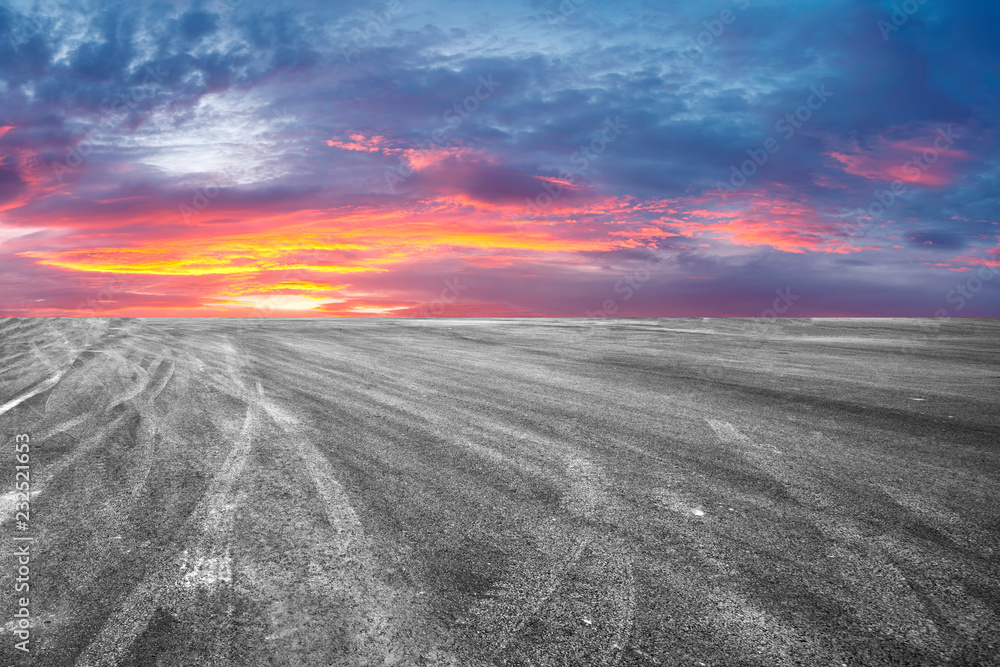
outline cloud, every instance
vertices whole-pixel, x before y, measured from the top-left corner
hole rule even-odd
[[[554,3],[489,5],[406,3],[388,16],[378,5],[344,2],[85,2],[59,10],[0,8],[0,261],[18,313],[71,313],[110,280],[121,282],[108,306],[124,313],[248,314],[265,306],[281,313],[410,316],[439,297],[442,282],[460,274],[471,288],[443,310],[457,314],[580,314],[596,308],[652,251],[670,259],[621,308],[622,314],[759,314],[777,287],[801,286],[801,313],[931,313],[947,287],[940,276],[958,267],[994,260],[1000,178],[994,117],[1000,83],[996,69],[960,65],[988,61],[995,47],[983,21],[998,10],[979,1],[926,11],[886,42],[875,26],[884,8],[842,0],[749,4],[700,51],[689,48],[717,12],[694,3],[668,9],[648,1],[636,11],[594,0],[553,22]],[[720,200],[717,185],[771,136],[782,144],[733,195]],[[776,127],[821,84],[834,95],[787,139]],[[906,186],[877,216],[857,220],[896,180]],[[969,308],[988,313],[998,300],[990,291]],[[601,136],[610,121],[627,125],[611,142]]]
[[[215,13],[197,10],[192,9],[184,13],[179,20],[179,31],[182,38],[187,41],[196,41],[219,30],[219,16]]]
[[[870,180],[882,182],[899,181],[903,183],[931,186],[941,186],[951,184],[957,177],[956,171],[959,162],[972,159],[973,155],[955,146],[965,131],[960,132],[952,125],[937,128],[921,127],[897,131],[895,137],[877,136],[864,149],[856,143],[844,152],[831,151],[826,154],[840,164],[844,172]]]
[[[969,240],[959,233],[947,230],[932,230],[934,231],[915,232],[910,235],[907,240],[912,244],[919,246],[930,246],[943,249],[952,250],[964,247],[969,244]]]

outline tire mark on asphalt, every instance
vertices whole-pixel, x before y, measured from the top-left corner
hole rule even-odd
[[[309,556],[310,590],[320,590],[330,600],[344,600],[339,613],[347,616],[338,623],[349,638],[345,657],[357,664],[398,664],[404,655],[420,655],[429,664],[458,666],[458,660],[434,638],[435,634],[426,622],[427,614],[421,601],[412,591],[396,588],[380,580],[379,566],[374,547],[333,467],[321,450],[301,431],[299,419],[272,401],[263,399],[261,407],[281,429],[284,435],[279,441],[279,447],[300,464],[296,467],[305,473],[321,503],[321,509],[329,525],[332,539],[323,541],[323,549],[333,559],[324,563],[322,556],[304,547],[302,558]],[[288,586],[275,587],[263,571],[250,576],[258,583],[254,592],[258,595],[270,588],[272,594],[262,600],[267,606],[271,640],[285,639],[281,650],[294,653],[293,664],[306,664],[316,649],[302,631],[324,619],[310,619],[307,609],[301,608],[294,615],[287,610],[295,607],[294,591]]]
[[[567,473],[570,481],[568,493],[564,496],[563,503],[566,510],[571,513],[591,521],[600,519],[603,515],[608,501],[604,488],[606,482],[601,471],[588,459],[577,456],[572,456],[567,465]]]
[[[134,495],[140,492],[145,485],[152,471],[154,452],[159,433],[163,430],[161,422],[156,413],[155,404],[156,400],[174,376],[175,363],[171,360],[165,360],[164,371],[160,373],[158,377],[153,376],[155,371],[150,371],[146,385],[140,393],[132,400],[132,404],[138,412],[140,421],[137,439],[139,468],[132,485],[131,494]],[[157,368],[162,364],[157,363]]]
[[[943,639],[932,619],[924,612],[921,602],[910,588],[904,573],[893,563],[894,555],[906,547],[886,535],[872,541],[862,536],[867,530],[849,516],[842,516],[836,504],[822,486],[818,488],[811,469],[797,466],[794,449],[791,457],[775,457],[747,446],[748,439],[725,422],[707,420],[724,444],[739,444],[748,462],[777,483],[792,502],[731,492],[730,501],[738,499],[810,525],[830,542],[824,549],[829,569],[836,574],[842,587],[855,591],[855,595],[867,601],[865,605],[851,608],[851,613],[866,627],[879,627],[896,641],[925,650]],[[798,647],[815,644],[814,640],[796,638],[797,632],[793,628],[780,627],[762,636],[754,626],[753,617],[771,626],[780,622],[769,613],[738,593],[713,588],[711,593],[700,595],[717,603],[720,620],[726,625],[737,629],[761,657],[777,664],[789,664]],[[810,435],[799,433],[797,427],[785,436],[786,441],[808,449],[824,448],[826,457],[842,460],[850,458],[841,445],[813,430]]]
[[[21,395],[8,401],[0,406],[0,416],[27,400],[35,396],[51,389],[56,386],[63,375],[59,374],[46,379],[36,385]]]
[[[18,502],[17,497],[22,494],[15,491],[11,491],[0,496],[0,524],[6,523],[14,514]],[[30,492],[30,499],[32,499],[40,493],[40,490],[32,489]]]
[[[598,533],[596,528],[590,528],[595,534],[590,538],[592,555],[598,563],[599,572],[611,582],[612,586],[598,586],[598,591],[609,600],[613,610],[609,624],[614,628],[613,641],[601,650],[602,664],[614,667],[623,659],[625,646],[634,629],[636,609],[636,591],[632,566],[634,557],[624,540],[609,537],[604,529]],[[578,455],[571,458],[567,467],[571,482],[568,510],[592,522],[615,525],[620,524],[625,513],[625,509],[608,490],[609,481],[603,469],[588,458]]]
[[[259,402],[250,401],[239,433],[230,452],[201,501],[185,522],[183,533],[193,528],[199,535],[192,555],[186,549],[177,556],[166,554],[151,568],[151,572],[107,619],[99,634],[80,655],[76,662],[77,667],[115,667],[130,650],[137,637],[149,623],[158,608],[180,608],[191,607],[189,590],[231,584],[231,548],[229,541],[236,506],[235,485],[246,464],[253,441],[253,429],[258,416]],[[220,632],[225,633],[230,620],[228,613]],[[178,579],[178,565],[181,573]]]
[[[627,555],[616,554],[617,566],[624,575],[625,584],[622,590],[616,590],[617,605],[620,609],[620,616],[615,628],[615,641],[608,646],[605,656],[605,663],[611,667],[617,667],[624,657],[624,652],[635,629],[635,623],[637,600],[637,593],[631,555]]]
[[[34,387],[18,397],[9,401],[0,407],[0,414],[4,413],[26,400],[55,386],[59,381],[65,371],[60,369],[58,365],[52,363],[47,356],[42,354],[36,342],[33,339],[29,344],[33,356],[39,360],[49,373],[49,377],[38,384]],[[57,344],[53,343],[49,347],[53,347]]]
[[[862,561],[877,561],[876,566],[869,569],[859,569],[853,572],[846,568],[844,574],[845,587],[837,589],[834,594],[838,602],[849,602],[853,604],[864,604],[870,594],[877,594],[880,586],[896,588],[908,583],[905,578],[913,578],[911,571],[921,573],[919,581],[931,601],[940,605],[943,596],[951,595],[950,601],[952,604],[947,605],[947,616],[956,622],[979,623],[981,627],[996,627],[996,617],[982,617],[975,613],[971,615],[968,608],[962,609],[963,600],[970,596],[975,599],[976,591],[964,591],[947,581],[947,567],[940,567],[928,558],[936,554],[926,551],[909,553],[903,557],[897,556],[895,564],[896,570],[887,572],[883,568],[884,563],[893,563],[891,556],[886,556],[897,547],[909,548],[909,543],[894,536],[889,540],[870,535],[871,531],[870,514],[857,521],[851,521],[849,517],[842,516],[843,507],[834,505],[830,510],[835,521],[830,525],[839,530],[841,526],[839,520],[844,519],[843,524],[853,526],[862,530],[856,545],[845,541],[841,535],[837,544],[844,545],[844,549],[840,550],[840,559],[845,560],[851,556]],[[774,659],[769,661],[775,664],[789,664],[788,656],[805,655],[802,651],[796,652],[793,648],[783,655],[775,645],[765,646],[761,653],[754,655],[755,649],[747,650],[747,644],[751,642],[742,638],[744,633],[753,641],[763,641],[760,636],[752,633],[752,627],[761,618],[758,612],[770,612],[771,618],[763,617],[764,631],[770,631],[771,623],[778,623],[774,642],[779,645],[783,643],[787,648],[789,637],[780,637],[782,625],[789,626],[800,632],[800,636],[790,638],[793,642],[800,643],[805,639],[803,646],[807,646],[812,630],[813,617],[807,615],[804,619],[808,624],[805,629],[797,623],[797,619],[791,613],[787,614],[770,606],[774,602],[760,591],[747,584],[747,577],[738,578],[736,572],[731,580],[726,580],[721,587],[717,589],[697,581],[705,568],[700,568],[693,577],[690,571],[683,573],[683,577],[696,580],[688,586],[688,590],[692,593],[683,606],[686,612],[690,611],[690,616],[704,620],[710,633],[718,633],[721,643],[725,643],[729,654],[736,662],[740,659],[755,663],[761,655]],[[785,486],[790,496],[806,509],[797,508],[786,496],[781,497],[767,491],[760,493],[746,485],[740,485],[737,491],[745,493],[746,504],[754,503],[757,510],[763,505],[767,511],[755,515],[772,520],[777,519],[779,524],[787,527],[792,524],[787,519],[794,518],[796,522],[800,519],[816,516],[814,511],[821,501],[810,495],[816,492],[816,487],[811,484],[814,480],[802,475],[806,467],[805,460],[816,461],[813,453],[809,451],[809,460],[803,453],[803,448],[800,439],[772,440],[790,455],[783,457],[775,457],[765,451],[752,450],[745,442],[734,441],[728,444],[738,445],[735,450],[744,459],[736,463],[742,473],[743,463],[749,462],[755,467],[762,468]],[[540,550],[548,556],[559,555],[574,550],[573,538],[588,537],[592,534],[604,535],[611,531],[603,524],[608,522],[600,515],[599,504],[592,496],[589,500],[580,500],[577,504],[578,514],[569,511],[562,513],[556,512],[559,521],[565,522],[564,513],[578,516],[579,521],[573,521],[571,529],[560,533],[557,528],[546,542],[539,538],[537,543],[542,545]],[[732,530],[720,529],[718,524],[710,523],[716,518],[710,515],[703,521],[677,521],[677,517],[667,515],[662,524],[681,523],[692,529],[684,536],[694,541],[705,541],[714,546],[731,541],[732,537],[743,538],[745,534]],[[884,621],[880,616],[890,616],[899,613],[908,614],[910,610],[895,607],[894,597],[885,597],[887,604],[877,606],[866,616],[861,623],[853,622],[854,625],[862,628],[862,635],[865,627],[878,628],[872,631],[889,639],[889,635],[884,630],[892,624]],[[486,458],[491,458],[489,470],[498,465],[512,466],[522,455],[522,448],[512,449],[506,440],[483,444],[480,453]],[[568,579],[581,578],[590,578],[597,581],[589,567],[593,562],[611,558],[610,552],[600,552],[595,556],[592,552],[601,548],[603,544],[590,542],[572,567]],[[631,572],[632,565],[625,566],[627,561],[615,562],[609,566],[610,575],[606,578],[612,583],[619,575],[634,578],[637,574],[642,579],[648,570],[655,565],[651,556],[648,561],[635,561],[635,572]],[[575,493],[585,499],[587,494],[594,491],[586,488],[587,482],[600,484],[601,476],[592,468],[588,469],[586,464],[577,464],[574,468],[580,487],[567,493],[567,499]],[[281,600],[285,605],[284,611],[276,608],[276,615],[280,618],[272,623],[277,627],[291,628],[297,623],[308,623],[310,620],[287,610],[294,608],[296,600],[292,598],[290,603],[286,600]],[[781,532],[770,533],[764,528],[764,537],[758,538],[752,537],[738,541],[749,549],[757,547],[766,552],[770,546],[777,552],[777,544],[785,544],[781,542],[767,542],[768,538],[773,537],[777,540],[785,539]],[[549,479],[554,479],[563,486],[566,478],[562,470],[556,470],[557,466],[546,465],[550,461],[558,461],[562,459],[540,457],[536,460],[543,462],[539,468],[544,471]],[[571,580],[564,588],[557,588],[557,593],[549,597],[565,598],[557,604],[567,604],[565,599],[572,598],[573,594],[586,589],[585,587],[575,587]],[[425,405],[435,399],[439,404],[446,402],[447,396],[434,394],[432,399],[418,399],[422,403],[412,402],[408,412],[420,415]],[[596,662],[587,664],[602,664],[615,660],[621,660],[620,655],[610,653],[611,646],[604,653],[600,654]],[[625,627],[623,622],[608,628],[608,633],[600,638],[609,637],[608,642],[618,644],[619,633],[616,628]],[[701,424],[694,425],[702,434],[693,438],[697,446],[704,448],[703,443],[710,437]],[[553,652],[544,655],[543,664],[559,664],[560,654]],[[602,454],[606,454],[607,458],[595,459],[602,462],[621,461],[605,451],[611,448],[598,445],[596,447]],[[234,555],[240,561],[238,565],[241,572],[237,572],[237,587],[242,579],[242,570],[246,567],[240,551],[235,551]],[[871,587],[860,587],[845,593],[854,583],[853,579],[862,578],[871,583]],[[712,554],[725,560],[739,562],[731,553],[724,555],[717,549],[713,548]],[[601,524],[605,530],[603,534],[595,527],[586,526],[581,529],[580,524],[584,521],[592,521]],[[928,581],[934,577],[934,573],[927,575],[923,573],[940,569],[940,580],[934,580],[935,589],[929,586]],[[345,371],[338,371],[333,384],[339,383],[342,377],[350,379],[351,374],[349,369]],[[723,477],[719,482],[722,493],[730,492],[725,483],[729,480],[723,476],[729,468],[722,471]],[[625,474],[618,472],[622,469],[608,467],[608,471],[615,473],[615,479],[626,479]],[[923,495],[913,500],[911,511],[918,512],[916,502],[922,498],[934,499],[933,495],[929,496]],[[315,431],[330,434],[332,428],[329,424],[324,424]],[[728,591],[740,585],[747,587],[734,597]],[[229,383],[224,371],[214,369],[210,372],[217,372],[223,383]],[[379,383],[391,381],[391,374],[385,374],[376,378]],[[552,563],[558,565],[558,558],[538,559],[541,564]],[[872,493],[873,502],[885,503],[888,499]],[[733,420],[742,427],[746,424],[748,428],[756,422],[748,418],[746,422]],[[933,653],[937,655],[935,646],[931,644],[926,647],[925,656]],[[318,395],[327,385],[317,382],[313,386]],[[212,347],[217,339],[213,337],[206,349],[210,350],[209,355],[218,349]],[[636,655],[634,659],[645,657],[649,660],[648,654],[644,657],[642,652],[630,646]],[[728,609],[715,616],[714,607],[721,605]],[[616,602],[616,609],[622,610],[628,607],[627,602]],[[818,585],[812,584],[802,586],[802,588],[815,590],[826,583]],[[513,503],[508,507],[516,511],[522,509],[523,505]],[[356,393],[353,386],[344,389],[354,398]],[[390,418],[386,417],[383,421],[388,422],[400,416],[394,411]],[[477,409],[482,414],[482,408],[474,405],[472,410],[462,410],[473,414]],[[488,391],[499,393],[496,383],[491,385]],[[553,517],[540,511],[539,516],[544,516],[544,520],[548,521]],[[872,546],[873,540],[885,549],[881,551]],[[525,598],[522,593],[521,598],[511,597],[512,603],[516,603]],[[842,448],[837,455],[855,453]],[[797,585],[788,576],[783,580],[793,586]],[[275,586],[280,585],[280,578],[272,577]],[[644,633],[636,632],[636,641],[640,641]],[[471,401],[462,402],[462,408],[469,408]],[[322,363],[317,362],[314,367],[324,371]],[[726,613],[736,616],[736,621],[731,622]],[[232,395],[239,397],[241,394],[231,387]],[[309,478],[303,473],[305,485],[309,487]],[[749,604],[752,608],[748,611],[742,608],[742,604]],[[979,646],[985,645],[983,639],[986,635],[982,633]],[[704,595],[706,588],[710,589],[714,595]],[[295,636],[290,634],[283,634],[281,638],[286,639]],[[458,393],[466,387],[463,382],[457,389]],[[906,498],[897,498],[897,502],[903,505]],[[315,440],[316,445],[327,446],[320,440]],[[826,649],[821,646],[817,653],[824,654]],[[573,505],[573,500],[567,500],[566,508]],[[629,508],[633,507],[632,498],[628,497]],[[216,453],[224,455],[225,450],[216,449]],[[225,406],[230,406],[231,401],[223,399]],[[687,488],[683,485],[676,488],[680,492]],[[676,643],[684,644],[685,639],[676,639]],[[427,389],[425,385],[418,382],[413,386],[420,386]],[[644,621],[647,617],[641,612],[639,617]],[[413,373],[412,365],[404,370]],[[570,466],[566,465],[565,471],[570,477],[569,470]],[[425,424],[420,424],[420,428],[429,430]],[[827,539],[837,539],[836,536],[827,535]],[[231,434],[235,429],[226,429],[227,434]],[[548,608],[549,617],[553,616],[554,612]],[[532,639],[524,639],[525,647]],[[364,376],[364,381],[375,382],[369,378]],[[448,406],[440,411],[445,412],[453,406]],[[823,559],[824,555],[821,549],[818,556]],[[198,378],[199,384],[208,378]],[[820,487],[820,491],[827,491],[828,487]],[[902,625],[911,624],[908,618]],[[212,392],[216,398],[221,398],[219,394]],[[764,431],[746,431],[752,434]],[[859,464],[856,468],[864,470],[863,466]],[[538,577],[533,581],[541,581],[543,577]],[[816,663],[825,664],[825,661],[817,660]],[[796,565],[790,556],[789,563]],[[320,497],[318,489],[314,498]],[[411,423],[419,423],[415,417]],[[315,501],[315,507],[319,509],[319,503]],[[679,582],[674,582],[674,586],[681,586]],[[533,660],[533,664],[539,664],[539,660]],[[504,457],[512,462],[506,464]],[[910,565],[905,564],[906,559],[910,560]],[[504,397],[500,394],[497,403]],[[319,664],[306,661],[304,664]],[[933,505],[926,509],[935,510]],[[49,490],[55,495],[55,488]],[[871,504],[864,511],[870,511]],[[942,632],[948,630],[942,625]],[[489,452],[497,452],[495,457]],[[830,557],[837,556],[832,551]],[[981,573],[983,568],[976,566]],[[562,407],[563,403],[554,401]],[[935,519],[940,522],[946,518]],[[267,359],[265,363],[269,363],[272,359]],[[499,389],[508,389],[509,385]],[[342,442],[333,446],[342,446]],[[406,392],[398,392],[403,394],[405,399]],[[584,515],[588,515],[592,518],[587,519]],[[795,523],[796,529],[801,524]],[[430,392],[437,391],[431,387]],[[755,561],[758,565],[763,561]],[[667,562],[667,570],[671,563]],[[682,631],[679,624],[677,630]],[[644,642],[643,647],[649,649]],[[285,657],[279,653],[277,657]],[[882,512],[876,512],[880,517]],[[734,519],[738,514],[729,518]],[[765,661],[760,657],[759,662]],[[456,399],[459,403],[463,399]],[[696,494],[691,498],[698,498]],[[297,655],[285,653],[284,655]],[[355,371],[354,376],[359,376]],[[640,440],[634,442],[646,442]],[[977,612],[973,608],[971,612]]]
[[[141,394],[146,389],[159,366],[163,361],[162,357],[154,359],[152,366],[148,369],[143,366],[148,356],[144,355],[142,359],[137,363],[123,356],[122,360],[129,368],[129,374],[135,376],[130,379],[132,384],[123,388],[111,401],[106,409],[110,410],[120,405],[131,401]]]
[[[212,589],[218,580],[227,584],[231,583],[231,536],[237,504],[237,493],[235,486],[246,466],[253,441],[251,432],[257,419],[263,392],[261,385],[256,382],[256,399],[249,403],[245,418],[235,445],[223,463],[204,502],[204,515],[201,519],[201,536],[193,550],[192,563],[188,564],[187,550],[183,556],[181,585],[185,587],[205,586]]]
[[[162,392],[173,377],[176,370],[176,364],[171,358],[165,361],[166,367],[163,373],[161,373],[159,378],[150,383],[148,394],[145,398],[146,401],[152,403]]]
[[[110,402],[114,400],[113,391],[118,388],[126,368],[130,363],[122,350],[84,350],[77,355],[66,369],[61,378],[61,382],[46,399],[44,409],[45,416],[75,408],[99,414],[103,413],[111,407]],[[98,355],[107,355],[110,359],[104,362],[97,362]],[[81,402],[84,395],[89,399],[85,407]]]
[[[69,430],[94,419],[93,415],[89,413],[83,413],[73,417],[71,417],[51,426],[46,427],[38,433],[37,438],[44,441],[50,439],[54,436]]]
[[[504,469],[511,469],[547,480],[565,471],[569,479],[564,497],[564,508],[569,515],[592,522],[610,524],[618,520],[623,508],[607,491],[607,480],[603,470],[573,447],[479,415],[479,419],[465,418],[468,409],[459,409],[464,421],[474,421],[476,426],[463,428],[456,436],[444,435],[454,423],[456,406],[448,406],[448,414],[441,413],[440,403],[428,400],[414,406],[414,398],[397,397],[383,387],[369,387],[358,392],[369,401],[417,416],[422,428],[430,428],[440,436]],[[569,553],[561,562],[557,556],[543,580],[528,582],[513,580],[503,582],[490,598],[482,602],[476,613],[486,625],[495,627],[486,633],[492,635],[498,651],[508,646],[525,627],[543,614],[560,613],[545,610],[566,583],[579,575],[578,567],[589,546],[591,553],[587,557],[601,573],[590,581],[597,590],[597,598],[613,607],[610,620],[605,624],[612,628],[612,641],[599,664],[617,664],[622,658],[626,638],[631,635],[635,620],[635,590],[631,554],[620,539],[608,542],[601,529],[583,529],[588,534],[581,540],[554,540],[543,532],[535,536],[537,541],[549,545],[546,554]],[[501,433],[505,443],[516,443],[516,455],[507,454],[496,447],[476,442],[489,432]]]
[[[769,444],[760,444],[753,441],[749,438],[738,431],[731,423],[724,421],[706,418],[706,421],[718,437],[722,444],[729,445],[738,445],[742,447],[766,450],[776,454],[782,453],[777,448]]]
[[[842,508],[832,503],[822,506],[822,512],[807,509],[807,516],[830,543],[825,549],[831,567],[855,599],[864,599],[866,604],[855,606],[851,611],[862,625],[880,628],[880,632],[901,643],[923,652],[938,652],[945,661],[964,645],[982,645],[986,638],[983,628],[1000,626],[997,615],[957,578],[942,573],[965,568],[962,559],[943,554],[939,545],[927,544],[905,527],[909,522],[899,522],[896,528],[872,536],[869,521],[846,513]],[[879,483],[869,486],[859,483],[852,494],[871,496],[873,504],[896,503],[902,511],[910,513],[916,525],[924,523],[945,535],[961,549],[968,550],[977,557],[989,558],[992,554],[977,551],[983,543],[976,538],[992,538],[923,494],[914,493],[901,486]],[[843,460],[850,457],[839,442],[813,430],[811,440]],[[792,490],[796,500],[808,507],[810,498]],[[870,466],[888,465],[898,469],[898,463],[865,461]],[[913,571],[925,573],[914,578]],[[939,475],[940,471],[932,469],[930,474]],[[996,578],[989,585],[996,586]]]
[[[517,602],[513,603],[514,609],[506,612],[511,620],[516,619],[515,623],[507,629],[499,633],[500,640],[497,646],[497,652],[506,649],[518,633],[522,631],[528,623],[536,619],[546,605],[555,595],[566,580],[569,574],[576,569],[585,549],[590,545],[591,537],[585,537],[578,542],[566,560],[557,567],[550,569],[544,585],[535,589],[538,594],[517,612]],[[508,597],[519,597],[523,594],[518,590]]]
[[[223,347],[226,375],[232,380],[234,384],[244,390],[248,389],[243,381],[240,379],[238,370],[239,364],[236,354],[236,348],[228,337]]]
[[[555,647],[526,644],[522,635],[527,626],[543,618],[569,629],[579,624],[580,603],[569,589],[582,591],[590,615],[597,613],[601,620],[598,638],[606,638],[594,651],[598,659],[590,658],[592,664],[614,667],[621,663],[636,622],[637,594],[633,570],[634,555],[626,540],[609,536],[609,528],[622,520],[625,509],[609,491],[609,481],[602,467],[576,448],[552,442],[549,449],[563,461],[565,473],[565,492],[561,502],[566,513],[585,525],[575,525],[564,532],[540,525],[533,531],[536,542],[542,545],[542,552],[551,565],[542,569],[547,573],[542,580],[509,575],[492,591],[488,598],[475,605],[472,613],[479,618],[479,631],[496,656],[516,645],[516,650],[527,658],[528,653],[547,655]],[[592,637],[571,640],[579,644],[578,649],[600,640]],[[560,552],[566,555],[561,559],[552,557]]]
[[[47,319],[35,326],[29,326],[23,331],[18,331],[9,342],[4,340],[4,347],[11,345],[23,345],[30,350],[31,354],[46,370],[51,379],[65,374],[82,350],[68,339],[64,330],[68,327],[81,327],[83,322]],[[11,363],[11,357],[4,358],[3,375],[30,376],[36,375],[27,359],[20,363]],[[15,384],[15,380],[6,380],[3,384]],[[31,338],[24,343],[18,340],[29,336]],[[55,356],[55,362],[51,359]]]
[[[117,387],[117,393],[106,395],[105,403],[95,410],[67,420],[50,430],[47,435],[65,430],[89,419],[96,423],[120,406],[126,406],[138,416],[134,448],[127,451],[128,457],[123,463],[126,474],[135,478],[129,495],[134,495],[142,488],[151,471],[154,446],[161,427],[155,408],[155,399],[173,377],[174,364],[165,351],[154,352],[138,349],[126,342],[126,348],[140,355],[138,361],[131,358],[130,354],[99,351],[110,355],[119,364],[111,369],[112,377],[106,381],[103,389],[110,392]],[[124,496],[115,496],[117,511],[122,511],[129,499]],[[102,363],[98,369],[81,369],[77,372],[90,374],[109,370]],[[126,376],[124,383],[120,382],[120,376]],[[127,409],[120,417],[129,414]],[[106,436],[113,431],[105,431]]]
[[[1000,544],[997,533],[982,529],[962,516],[946,508],[944,504],[895,485],[884,483],[875,485],[878,489],[901,507],[909,511],[916,517],[939,530],[958,546],[983,558],[988,559],[995,556],[995,550]]]
[[[247,395],[252,393],[240,378],[239,363],[233,343],[227,337],[224,342],[206,341],[201,345],[196,354],[189,352],[184,352],[184,356],[188,358],[192,368],[197,368],[198,380],[203,382],[220,392],[238,400],[246,400]],[[208,358],[207,364],[201,357]]]
[[[523,580],[515,576],[501,581],[488,598],[477,603],[470,612],[479,619],[479,635],[486,635],[494,653],[501,651],[518,639],[517,635],[528,625],[544,615],[561,614],[557,593],[571,580],[580,576],[579,565],[590,546],[590,553],[587,557],[601,574],[592,581],[598,598],[614,607],[607,625],[612,628],[612,640],[602,653],[600,664],[616,664],[622,660],[626,637],[630,636],[635,622],[635,590],[632,569],[633,556],[622,540],[608,540],[603,528],[617,523],[624,511],[620,503],[607,492],[608,480],[603,470],[578,449],[563,442],[489,418],[465,405],[443,405],[434,397],[414,403],[415,386],[409,393],[398,397],[387,388],[398,385],[394,377],[392,382],[362,389],[360,393],[368,399],[407,414],[417,415],[420,423],[445,439],[499,467],[547,480],[564,476],[563,506],[567,514],[600,526],[576,529],[576,536],[554,537],[548,529],[540,526],[534,540],[544,546],[543,553],[552,565],[542,568],[546,573],[542,579]],[[457,435],[444,435],[453,429],[457,410],[460,415],[458,422],[477,424],[461,429]],[[488,436],[506,445],[502,448],[489,444]],[[422,387],[416,395],[423,396],[428,387]]]
[[[32,497],[42,494],[50,483],[86,454],[90,453],[95,446],[102,442],[106,434],[117,429],[127,416],[123,414],[104,426],[98,427],[97,431],[92,434],[78,444],[71,453],[66,455],[38,476],[37,481],[32,481]],[[0,502],[0,524],[6,523],[13,515],[13,505],[8,507]]]
[[[33,339],[25,343],[2,344],[4,351],[10,347],[22,347],[24,351],[11,355],[4,355],[4,374],[10,373],[12,374],[19,371],[23,372],[31,367],[32,360],[40,362],[48,371],[51,376],[58,373],[58,368],[43,351],[55,350],[57,352],[65,352],[65,345],[55,341],[43,341],[41,347],[38,341]]]
[[[57,425],[45,429],[42,433],[47,437],[69,429],[82,423],[98,424],[102,415],[107,415],[109,410],[122,403],[130,402],[137,406],[140,416],[139,438],[143,453],[151,454],[150,444],[155,432],[155,423],[150,417],[151,401],[140,401],[136,400],[148,386],[150,377],[144,370],[135,384],[125,390],[126,400],[112,400],[97,413],[83,413],[64,420]],[[115,432],[128,417],[126,412],[115,418],[109,423],[97,427],[96,431],[77,444],[69,454],[65,455],[44,471],[33,485],[33,496],[41,494],[49,483],[92,451],[94,446],[105,439],[109,434]],[[0,523],[9,519],[9,512],[6,504],[0,502]],[[123,365],[130,363],[124,355],[113,353],[108,353]],[[144,469],[147,476],[151,461],[147,461]],[[28,393],[35,395],[42,393],[42,389]],[[53,397],[50,395],[47,407]],[[46,409],[46,416],[51,412]],[[26,395],[22,400],[31,397]]]

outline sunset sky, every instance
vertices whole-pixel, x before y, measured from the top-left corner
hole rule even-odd
[[[1000,316],[1000,165],[997,136],[1000,96],[1000,9],[994,2],[673,0],[351,1],[1,0],[0,5],[0,316],[763,316],[770,308],[785,316]]]

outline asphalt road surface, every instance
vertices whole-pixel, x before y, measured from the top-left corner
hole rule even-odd
[[[0,320],[0,433],[2,441],[2,665],[102,666],[663,665],[1000,665],[1000,327],[995,320],[789,320],[762,326],[731,320],[80,320]],[[30,437],[30,517],[18,517],[14,453],[17,434]],[[17,650],[18,576],[30,580],[30,654]],[[17,550],[30,543],[30,575],[18,569]]]

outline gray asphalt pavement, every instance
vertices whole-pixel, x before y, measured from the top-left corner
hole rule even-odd
[[[0,320],[0,431],[5,447],[0,495],[2,664],[66,666],[617,665],[1000,665],[1000,324],[986,320],[786,320],[764,324],[737,320]],[[30,654],[15,649],[17,566],[15,537],[30,537]],[[17,517],[15,434],[30,435],[30,519]]]

